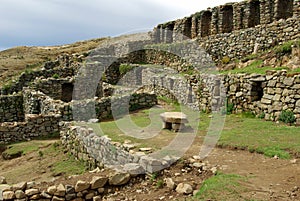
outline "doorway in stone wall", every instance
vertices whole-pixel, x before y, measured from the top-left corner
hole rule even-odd
[[[63,83],[62,85],[62,89],[61,100],[65,102],[71,102],[72,98],[72,97],[74,86],[72,83]]]
[[[251,85],[250,97],[251,95],[251,100],[252,102],[256,101],[260,101],[262,99],[263,95],[263,82],[257,81],[255,81],[251,83],[252,87]]]

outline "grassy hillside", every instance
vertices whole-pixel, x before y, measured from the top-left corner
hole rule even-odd
[[[6,50],[0,52],[0,87],[5,82],[11,79],[15,76],[27,69],[32,69],[40,67],[44,62],[50,60],[54,60],[57,56],[65,53],[72,54],[77,53],[82,54],[97,47],[100,43],[106,39],[104,37],[99,39],[95,39],[78,42],[72,44],[60,46],[38,47],[30,47],[24,46],[16,47]]]

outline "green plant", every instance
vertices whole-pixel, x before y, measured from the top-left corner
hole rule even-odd
[[[285,123],[294,123],[296,120],[295,116],[293,112],[289,110],[286,110],[282,111],[279,117],[279,120]]]
[[[224,64],[229,64],[231,59],[227,56],[224,56],[221,61],[223,65]]]
[[[280,46],[276,47],[275,51],[276,51],[277,54],[288,54],[292,52],[292,47],[294,43],[294,41],[291,41],[287,42]]]
[[[234,104],[232,103],[227,103],[226,110],[226,114],[228,115],[232,114],[232,113],[234,110]]]
[[[290,155],[288,152],[282,149],[277,146],[273,146],[275,147],[270,147],[260,148],[256,149],[256,152],[259,153],[263,154],[268,157],[272,157],[276,156],[282,159],[290,159],[291,156]]]
[[[218,173],[214,176],[204,181],[199,190],[195,196],[196,199],[207,200],[223,200],[226,195],[226,199],[235,200],[240,197],[240,192],[244,190],[244,189],[245,188],[240,186],[239,181],[242,181],[246,179],[242,177],[243,176],[232,174],[225,174],[218,172],[216,172]]]
[[[255,114],[253,112],[247,111],[245,112],[243,112],[242,115],[243,118],[255,118]]]
[[[123,75],[124,75],[128,72],[135,68],[135,66],[128,64],[121,64],[119,68],[120,74]]]
[[[38,151],[39,156],[41,159],[44,155],[45,154],[41,151]]]
[[[158,180],[156,184],[156,188],[162,188],[164,183],[163,180],[159,179],[161,180]]]
[[[265,117],[265,113],[263,112],[257,116],[259,117],[257,118],[264,119]]]
[[[58,79],[60,76],[58,74],[54,74],[53,73],[52,78]]]

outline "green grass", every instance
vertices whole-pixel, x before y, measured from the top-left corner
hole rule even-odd
[[[24,154],[30,153],[31,152],[38,151],[40,146],[46,145],[39,141],[31,141],[29,142],[24,142],[12,144],[8,146],[9,148],[3,153],[7,153],[9,155],[13,155],[17,153],[22,152]]]
[[[293,126],[289,126],[282,124],[277,124],[273,122],[268,121],[264,121],[258,118],[246,118],[241,115],[228,115],[226,118],[226,122],[220,139],[218,145],[222,147],[228,147],[242,149],[247,149],[252,152],[256,152],[264,154],[267,156],[272,157],[276,155],[281,158],[290,158],[290,153],[300,153],[300,132],[299,128]]]
[[[84,173],[86,171],[86,167],[84,162],[82,161],[76,160],[73,156],[69,156],[68,158],[62,161],[56,162],[53,167],[52,170],[54,174],[61,174],[72,175],[76,175]]]
[[[202,185],[197,193],[194,197],[198,200],[216,200],[220,201],[225,200],[241,200],[240,194],[244,189],[245,188],[240,185],[240,182],[245,181],[245,178],[239,175],[231,174],[227,174],[217,173],[216,175],[204,181]]]
[[[262,75],[266,74],[266,71],[271,70],[281,70],[285,69],[286,70],[290,70],[286,67],[278,67],[274,68],[269,66],[261,67],[262,63],[263,65],[263,60],[255,60],[257,61],[253,61],[251,64],[244,68],[239,68],[227,71],[221,71],[221,74],[226,74],[230,73],[234,74],[243,73],[249,73],[249,74],[253,73],[262,74]]]
[[[299,128],[293,126],[289,126],[285,124],[279,124],[269,121],[265,121],[259,118],[255,118],[253,114],[249,112],[245,112],[238,115],[233,114],[226,116],[225,124],[217,145],[220,147],[235,148],[263,154],[269,157],[278,156],[279,158],[286,159],[290,158],[294,154],[300,153],[300,132]],[[159,114],[163,112],[161,108],[151,108],[153,109],[141,110],[139,111],[116,121],[101,122],[100,127],[103,133],[102,135],[107,135],[114,141],[123,143],[124,141],[128,139],[135,143],[140,144],[136,147],[152,147],[156,149],[165,145],[164,143],[161,143],[160,138],[156,139],[155,137],[147,139],[140,139],[133,136],[129,136],[123,132],[124,131],[118,128],[128,128],[129,132],[135,130],[128,127],[130,121],[140,127],[145,128],[151,123],[150,116],[155,116],[159,118]],[[198,127],[198,134],[201,138],[206,134],[211,122],[211,114],[201,113],[199,114],[200,120]],[[162,130],[159,135],[164,135],[165,139],[171,139],[175,136],[173,132],[166,130]],[[161,120],[157,119],[153,121],[157,123],[156,128],[161,129]],[[175,110],[179,108],[174,107]],[[193,121],[189,123],[192,125]]]

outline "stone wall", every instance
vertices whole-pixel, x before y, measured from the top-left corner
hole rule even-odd
[[[53,77],[57,79],[58,78],[64,78],[70,76],[74,76],[78,70],[78,69],[81,65],[81,64],[83,57],[82,55],[61,55],[54,61],[49,61],[45,63],[44,64],[41,69],[37,70],[29,70],[24,72],[19,76],[17,80],[13,80],[10,84],[7,84],[1,88],[0,89],[0,95],[3,95],[12,94],[15,92],[17,93],[21,91],[23,87],[28,87],[37,77],[49,78]]]
[[[264,118],[267,120],[277,121],[282,110],[289,110],[294,113],[298,123],[300,123],[300,75],[288,76],[285,71],[279,72],[274,71],[270,71],[265,75],[258,75],[254,74],[250,75],[234,75],[225,77],[225,86],[228,90],[227,94],[229,103],[233,103],[235,112],[247,111],[251,111],[258,115],[264,114]]]
[[[245,1],[234,3],[230,3],[212,8],[208,8],[207,10],[200,11],[188,17],[158,25],[155,29],[155,37],[158,42],[170,42],[184,39],[183,35],[188,38],[192,38],[203,37],[217,34],[228,33],[238,30],[250,28],[260,25],[264,26],[273,22],[299,16],[300,7],[299,0],[251,0],[249,1]]]
[[[192,38],[197,39],[202,47],[212,56],[214,60],[219,62],[225,55],[232,59],[239,58],[254,52],[255,44],[258,48],[255,51],[262,51],[269,48],[287,41],[299,38],[300,21],[299,23],[300,5],[299,0],[252,0],[235,3],[230,3],[203,11],[196,13],[192,16],[158,25],[154,30],[153,36],[156,43],[168,43],[185,40]]]
[[[125,169],[129,166],[135,166],[135,172],[130,172],[133,174],[142,174],[146,172],[152,173],[161,170],[177,160],[167,156],[160,160],[145,155],[133,154],[129,153],[121,144],[118,146],[107,137],[105,136],[100,136],[94,133],[93,129],[83,126],[73,126],[67,123],[64,128],[61,132],[61,139],[63,144],[69,151],[73,155],[80,160],[85,161],[89,163],[91,167],[101,167],[105,166],[118,168],[120,170]]]
[[[11,122],[24,121],[25,115],[24,117],[23,99],[22,95],[11,95],[9,96],[0,96],[0,122]]]
[[[28,140],[33,138],[45,136],[49,136],[51,134],[59,132],[59,123],[61,119],[59,115],[26,115],[25,121],[23,122],[19,122],[9,123],[11,122],[0,123],[0,144],[3,144],[15,142]]]

